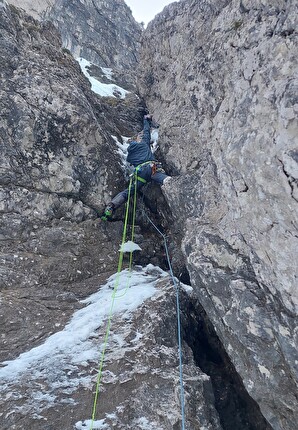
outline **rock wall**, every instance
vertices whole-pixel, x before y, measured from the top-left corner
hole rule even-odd
[[[128,110],[121,108],[121,103],[126,106],[127,100],[109,99],[105,102],[90,90],[90,84],[81,72],[79,65],[68,52],[62,48],[59,34],[53,25],[48,22],[41,24],[15,8],[11,8],[1,1],[0,67],[1,71],[0,102],[1,117],[0,124],[0,203],[1,223],[0,227],[1,261],[1,322],[5,328],[1,341],[1,359],[13,358],[20,352],[45,338],[49,332],[56,331],[57,318],[65,321],[83,296],[114,270],[122,227],[121,223],[103,228],[98,224],[97,214],[125,182],[113,135],[119,138],[138,126],[141,118],[138,109],[140,105],[132,101]],[[127,120],[127,114],[132,111],[133,115]]]
[[[7,372],[7,366],[15,367],[24,354],[36,361],[36,347],[42,347],[68,324],[73,313],[84,306],[80,301],[99,289],[109,275],[117,270],[118,253],[123,227],[121,212],[118,221],[106,224],[97,220],[97,214],[117,191],[125,185],[119,151],[114,138],[131,135],[141,128],[144,105],[132,92],[123,99],[115,97],[100,97],[93,92],[78,63],[62,45],[61,37],[54,25],[48,21],[37,21],[23,11],[0,0],[0,69],[1,73],[0,92],[0,216],[0,320],[2,328],[0,350],[1,367],[0,429],[33,429],[74,428],[77,421],[90,418],[98,361],[75,358],[76,366],[66,362],[66,374],[60,371],[59,345],[52,354],[45,354],[38,366],[30,365],[16,377],[15,371]],[[110,428],[142,428],[145,424],[169,430],[181,425],[176,331],[175,300],[173,286],[161,279],[159,299],[145,304],[132,319],[122,315],[114,323],[115,337],[107,351],[107,364],[104,381],[104,391],[98,414],[108,420]],[[188,398],[186,422],[194,428],[201,423],[207,428],[222,430],[215,406],[210,379],[194,363],[192,352],[189,348],[185,356],[185,387]],[[135,236],[144,253],[133,262],[161,264],[159,243],[149,227],[145,232],[136,225]],[[90,341],[100,347],[104,334],[99,320],[96,332],[91,334]],[[118,343],[122,334],[129,349],[124,352],[124,344]],[[137,342],[137,350],[133,340],[144,336],[144,342]],[[74,383],[77,377],[82,380],[78,388]]]
[[[260,1],[252,3],[247,1],[185,1],[169,5],[146,29],[142,43],[139,85],[149,107],[160,123],[163,130],[160,142],[162,150],[161,156],[167,163],[168,170],[177,177],[165,187],[166,196],[171,208],[175,231],[182,231],[181,244],[191,279],[198,298],[206,311],[249,393],[258,403],[263,414],[274,429],[294,429],[297,421],[297,369],[295,360],[297,344],[297,266],[293,260],[297,254],[297,50],[297,3],[293,1]]]
[[[133,17],[130,9],[123,0],[73,0],[75,1],[64,0],[60,1],[54,0],[43,2],[36,0],[28,2],[21,0],[13,0],[8,2],[26,10],[30,15],[42,20],[50,20],[59,30],[61,34],[63,46],[71,51],[75,58],[82,57],[90,61],[99,66],[116,68],[116,69],[129,71],[127,78],[128,80],[130,74],[134,75],[134,66],[138,57],[139,42],[142,30],[140,24],[136,23]]]
[[[167,235],[175,273],[194,286],[192,295],[183,295],[182,312],[187,425],[193,429],[292,430],[296,428],[297,391],[295,367],[296,341],[297,268],[292,262],[297,254],[297,160],[296,41],[295,20],[297,8],[293,1],[247,1],[183,0],[168,6],[148,27],[143,37],[139,75],[139,89],[161,126],[159,157],[175,178],[161,190],[153,186],[144,199],[146,209]],[[1,360],[13,360],[21,353],[30,350],[64,327],[75,310],[83,306],[79,301],[95,291],[116,268],[123,225],[121,209],[112,224],[100,224],[96,214],[125,183],[118,148],[113,137],[129,136],[140,128],[144,105],[134,93],[140,29],[123,1],[30,2],[13,0],[11,7],[0,0],[0,111],[0,275]],[[161,281],[159,298],[145,303],[131,320],[117,319],[108,365],[118,377],[113,379],[107,368],[101,415],[117,410],[118,416],[106,417],[111,428],[138,428],[159,426],[166,430],[180,427],[175,329],[173,288]],[[50,402],[25,410],[27,399],[35,393],[29,373],[21,380],[4,386],[0,404],[0,427],[4,429],[40,428],[41,423],[50,430],[58,425],[70,428],[92,402],[92,384],[72,391],[71,379],[66,379],[52,407]],[[97,96],[71,54],[65,47],[99,66],[113,67],[118,85],[124,82],[131,93],[124,98]],[[135,238],[144,251],[135,257],[135,263],[166,265],[162,243],[142,213],[138,212]],[[51,374],[35,385],[42,388],[45,398],[52,398],[48,384]],[[139,329],[144,338],[138,350],[130,345]],[[92,66],[88,72],[101,80],[105,74],[100,67]],[[121,331],[125,340],[125,351],[115,349]],[[14,6],[20,6],[39,17],[38,22]],[[79,369],[90,381],[89,368]],[[162,394],[167,396],[167,404],[162,403]],[[125,395],[132,401],[119,401]],[[141,387],[146,383],[150,394]]]
[[[28,12],[33,18],[37,19],[41,19],[46,13],[53,5],[55,2],[55,0],[12,0],[8,2],[8,3],[24,10]]]

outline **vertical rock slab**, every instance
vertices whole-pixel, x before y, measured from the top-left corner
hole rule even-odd
[[[9,3],[24,9],[35,18],[41,20],[49,20],[58,28],[62,38],[63,46],[71,51],[75,58],[82,57],[100,66],[122,70],[130,69],[130,73],[134,74],[134,67],[138,58],[139,42],[141,36],[142,28],[134,19],[130,9],[123,0],[75,0],[70,2],[66,0],[59,1],[55,0],[50,0],[42,2],[39,0],[28,1],[20,0],[11,0]]]
[[[124,184],[120,161],[112,134],[120,137],[125,128],[118,128],[122,113],[116,112],[98,96],[91,91],[90,84],[81,71],[79,65],[62,46],[59,31],[49,22],[38,22],[21,10],[1,1],[0,25],[1,29],[0,48],[0,218],[0,253],[1,257],[0,280],[1,297],[0,316],[3,329],[1,340],[1,359],[8,359],[37,344],[51,332],[56,331],[78,304],[78,300],[92,290],[97,281],[114,272],[122,227],[121,223],[102,227],[96,217],[118,187]],[[126,130],[130,129],[129,121],[125,121]]]
[[[265,417],[274,429],[294,429],[297,421],[297,274],[297,181],[297,4],[292,1],[257,2],[253,4],[245,1],[200,1],[185,0],[168,6],[148,27],[144,35],[140,77],[140,88],[152,111],[160,121],[162,129],[160,144],[169,167],[180,175],[164,188],[178,227],[182,232],[182,246],[193,286],[250,395],[257,401]]]

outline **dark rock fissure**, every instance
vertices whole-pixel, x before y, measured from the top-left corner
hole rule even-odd
[[[223,347],[217,335],[204,310],[198,301],[190,301],[189,298],[182,296],[182,309],[183,339],[193,351],[194,359],[197,366],[210,377],[213,388],[215,400],[215,406],[220,418],[221,424],[224,430],[272,430],[272,428],[263,416],[256,402],[248,394],[241,380]]]
[[[179,276],[179,280],[184,284],[191,286],[190,276],[188,271],[186,267],[184,266]]]

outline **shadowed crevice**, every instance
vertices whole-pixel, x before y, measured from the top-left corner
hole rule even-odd
[[[183,334],[184,340],[193,351],[195,362],[200,369],[209,376],[213,387],[215,402],[215,406],[220,418],[221,425],[224,430],[272,430],[272,428],[263,416],[257,403],[251,398],[246,390],[240,377],[236,371],[217,335],[204,310],[198,301],[183,300]]]

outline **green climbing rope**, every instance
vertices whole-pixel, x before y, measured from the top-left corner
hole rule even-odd
[[[128,198],[126,204],[125,218],[120,251],[116,278],[112,294],[112,299],[108,317],[107,326],[105,334],[101,356],[99,363],[96,387],[92,411],[92,415],[91,424],[90,430],[93,430],[94,421],[95,421],[97,405],[100,389],[100,385],[102,377],[102,373],[106,350],[109,337],[115,299],[123,297],[126,293],[129,287],[129,283],[130,277],[128,279],[127,284],[125,290],[123,294],[118,296],[116,295],[118,290],[120,277],[120,273],[122,269],[123,261],[123,253],[124,255],[123,247],[126,240],[128,220],[130,201],[132,184],[134,180],[133,218],[132,219],[132,223],[131,242],[134,238],[135,222],[136,207],[137,193],[137,172],[135,172],[133,176],[131,176],[128,189]],[[128,270],[131,275],[132,261],[132,257],[133,251],[130,250],[129,265]]]
[[[132,221],[131,240],[133,243],[134,237],[136,209],[137,193],[137,182],[139,178],[137,175],[137,169],[134,174],[130,179],[128,191],[128,197],[126,205],[125,219],[119,258],[118,264],[117,275],[112,295],[112,300],[110,308],[105,336],[99,366],[97,378],[96,389],[93,406],[92,415],[91,426],[89,430],[93,430],[96,413],[97,403],[99,395],[99,390],[102,376],[102,372],[106,349],[110,332],[113,310],[115,299],[123,297],[126,293],[129,287],[130,275],[128,278],[126,287],[124,291],[121,295],[116,296],[119,285],[120,273],[122,269],[124,252],[123,247],[126,240],[128,220],[132,183],[134,182],[133,214]],[[167,243],[166,237],[158,228],[148,216],[145,212],[145,214],[148,220],[163,238],[171,277],[176,291],[177,323],[178,343],[179,365],[180,393],[181,412],[182,426],[182,430],[185,430],[185,405],[183,379],[182,354],[181,324],[180,317],[179,289],[174,276],[171,264]],[[130,251],[129,264],[128,270],[131,276],[132,260],[133,251]]]
[[[137,191],[137,182],[138,178],[137,173],[135,170],[134,177],[134,191],[133,206],[132,219],[131,238],[132,243],[134,240],[135,223],[136,213]],[[128,270],[129,274],[128,278],[127,279],[127,283],[124,291],[121,295],[117,295],[116,299],[117,298],[121,298],[124,297],[128,289],[130,284],[131,274],[133,255],[133,251],[130,251],[129,262]]]

